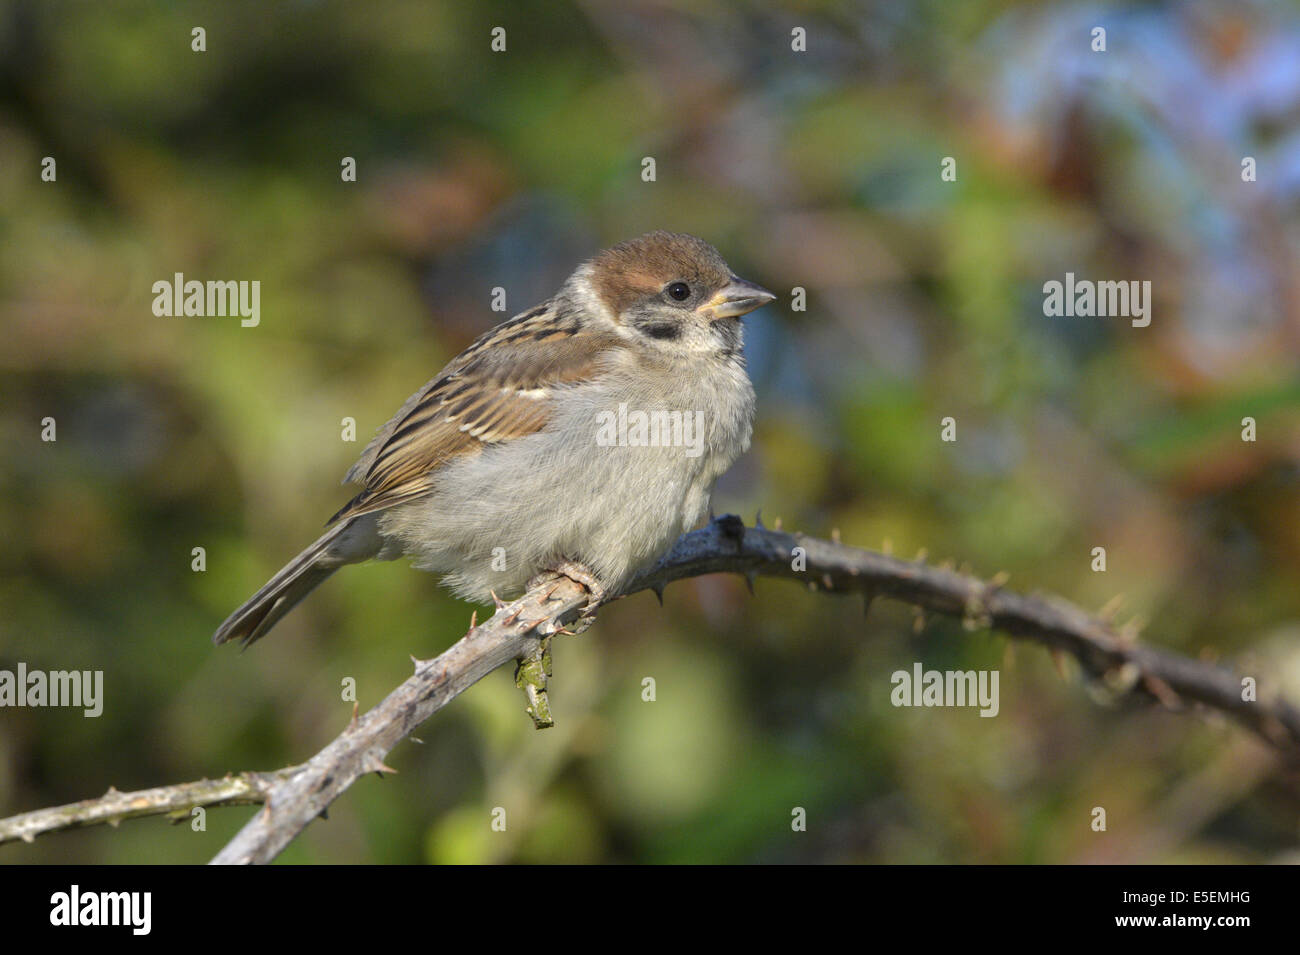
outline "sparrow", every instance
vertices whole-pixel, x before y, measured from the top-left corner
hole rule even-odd
[[[541,572],[561,572],[601,595],[616,592],[707,515],[714,483],[750,445],[755,398],[743,356],[740,317],[776,298],[771,292],[736,276],[713,246],[691,235],[658,231],[612,246],[577,267],[553,297],[487,331],[409,398],[366,447],[344,479],[361,490],[329,520],[325,533],[289,562],[217,629],[213,642],[255,642],[328,576],[349,563],[410,557],[417,568],[437,573],[458,597],[482,603],[520,593]]]

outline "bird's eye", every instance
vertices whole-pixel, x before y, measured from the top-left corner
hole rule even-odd
[[[684,301],[690,297],[691,291],[689,287],[686,283],[678,281],[671,284],[667,287],[667,291],[670,297],[678,301]]]

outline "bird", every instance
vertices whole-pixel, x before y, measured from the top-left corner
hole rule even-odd
[[[774,293],[736,276],[715,247],[692,235],[657,230],[606,248],[578,266],[552,297],[485,332],[409,398],[370,441],[343,480],[361,488],[326,524],[327,529],[227,618],[214,633],[214,643],[257,641],[326,578],[347,564],[408,557],[416,568],[434,573],[460,598],[483,604],[520,593],[543,572],[563,573],[599,596],[613,594],[707,516],[714,483],[750,446],[756,397],[744,361],[741,317],[775,299]]]

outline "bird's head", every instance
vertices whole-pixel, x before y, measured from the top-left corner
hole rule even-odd
[[[740,317],[776,298],[771,292],[736,276],[714,247],[691,235],[658,231],[616,245],[596,255],[573,277],[584,284],[623,329],[652,345],[670,351],[738,351],[740,343]]]

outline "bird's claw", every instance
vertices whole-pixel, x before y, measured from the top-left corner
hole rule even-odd
[[[592,572],[582,565],[568,560],[562,560],[549,565],[528,584],[530,588],[541,581],[548,574],[560,575],[569,579],[583,587],[592,597],[591,603],[596,604],[603,602],[607,595],[606,588],[595,576]]]
[[[584,588],[591,597],[578,618],[570,627],[575,634],[583,632],[594,622],[595,610],[606,598],[608,593],[605,587],[588,568],[576,562],[565,559],[549,565],[529,582],[529,590],[549,575],[558,575],[569,579]]]

